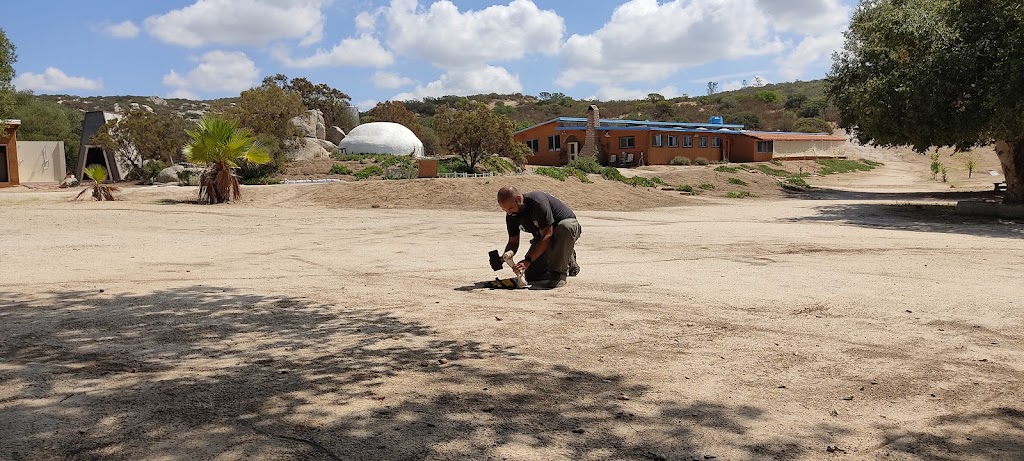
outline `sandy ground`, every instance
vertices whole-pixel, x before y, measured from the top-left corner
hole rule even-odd
[[[659,192],[522,177],[520,186],[552,188],[578,209],[584,231],[577,248],[583,272],[556,292],[479,290],[475,283],[494,278],[485,253],[504,244],[503,214],[488,202],[497,184],[435,182],[419,186],[351,184],[248,187],[242,204],[202,207],[181,202],[195,196],[191,188],[130,188],[120,203],[69,202],[74,192],[0,191],[0,435],[0,459],[220,459],[763,460],[1018,460],[1024,457],[1024,319],[1020,294],[1024,225],[1008,221],[958,218],[944,205],[955,195],[905,184],[881,189],[889,174],[885,168],[857,176],[862,190],[831,189],[792,199],[729,200]],[[413,191],[437,195],[416,200]],[[362,196],[383,191],[388,198]]]

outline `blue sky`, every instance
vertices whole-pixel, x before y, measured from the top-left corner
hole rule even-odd
[[[42,1],[13,3],[6,11],[2,27],[17,48],[15,87],[41,94],[132,95],[205,99],[234,96],[260,82],[264,76],[280,73],[330,85],[347,93],[364,111],[379,101],[451,94],[561,92],[576,98],[635,99],[657,91],[668,97],[705,94],[707,81],[717,81],[723,91],[757,79],[769,83],[822,78],[829,71],[831,52],[839,48],[856,0],[586,0],[513,0],[502,2],[471,0],[167,0],[158,2],[130,0]]]

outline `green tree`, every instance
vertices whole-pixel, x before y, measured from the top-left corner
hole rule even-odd
[[[840,126],[851,129],[860,142],[886,146],[910,145],[920,153],[934,146],[951,146],[962,152],[976,146],[995,144],[1007,184],[1006,203],[1024,203],[1024,97],[1024,9],[1019,0],[878,0],[862,2],[852,18],[843,53],[838,53],[826,83],[826,92],[838,106]]]
[[[287,140],[297,135],[298,130],[291,120],[305,112],[301,96],[296,92],[285,89],[271,81],[265,80],[262,85],[242,92],[237,104],[227,110],[226,115],[237,121],[240,126],[248,128],[257,134],[267,134],[282,140]]]
[[[83,115],[80,111],[64,107],[57,103],[43,100],[33,95],[31,91],[17,91],[15,95],[15,101],[12,118],[21,120],[22,124],[19,128],[17,135],[19,140],[28,141],[44,141],[59,140],[64,142],[66,166],[70,170],[76,167],[81,136]]]
[[[800,118],[792,125],[792,130],[797,132],[814,133],[825,133],[832,134],[834,131],[831,124],[824,120],[819,118]]]
[[[263,85],[275,85],[287,91],[293,91],[298,93],[305,108],[311,110],[320,110],[327,126],[338,126],[348,133],[359,121],[351,116],[351,97],[347,94],[326,84],[321,83],[315,84],[305,78],[294,78],[289,81],[285,75],[281,74],[265,77]]]
[[[647,96],[647,100],[651,102],[656,104],[657,102],[666,100],[666,98],[662,95],[658,93],[649,93]]]
[[[523,165],[528,148],[524,144],[516,142],[513,138],[513,123],[509,119],[494,112],[481,103],[472,108],[464,110],[441,107],[433,121],[433,128],[436,132],[442,146],[461,158],[473,170],[477,164],[492,156],[502,156],[510,159],[517,165]]]
[[[755,99],[768,104],[775,104],[781,102],[782,98],[781,94],[776,91],[767,90],[763,90],[755,93]]]
[[[710,96],[717,93],[718,91],[719,86],[718,82],[710,81],[707,84],[707,95]]]
[[[7,128],[6,124],[4,120],[10,117],[13,109],[14,101],[14,88],[12,82],[15,76],[14,64],[17,60],[16,49],[15,45],[9,40],[4,30],[0,27],[0,133],[6,132]]]
[[[408,110],[402,102],[394,101],[386,101],[377,104],[374,108],[369,111],[368,115],[376,121],[398,123],[410,129],[416,136],[422,140],[422,127],[416,114]]]
[[[170,165],[180,161],[182,148],[185,143],[185,121],[176,114],[159,115],[140,109],[133,109],[124,116],[108,122],[91,138],[91,142],[114,154],[132,167],[132,174],[136,177],[146,161],[158,160]]]
[[[187,131],[190,141],[185,147],[186,156],[191,162],[208,166],[200,177],[199,202],[213,204],[227,202],[241,197],[239,182],[234,170],[239,167],[238,160],[256,164],[265,164],[271,160],[268,152],[256,139],[249,129],[239,127],[235,121],[217,116],[204,116],[195,129]]]
[[[787,97],[784,105],[785,109],[790,110],[797,110],[801,108],[803,104],[807,101],[808,97],[807,95],[802,93],[798,93]]]
[[[654,104],[652,114],[655,119],[663,121],[667,120],[673,117],[674,113],[674,105],[670,102],[666,100],[660,100]]]

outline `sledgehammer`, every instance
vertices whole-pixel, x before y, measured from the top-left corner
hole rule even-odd
[[[515,270],[515,265],[511,257],[503,257],[497,250],[493,250],[489,252],[490,266],[494,271],[498,271],[502,269],[503,263],[513,270],[516,276],[515,281],[518,288],[526,288],[528,285],[522,274]]]

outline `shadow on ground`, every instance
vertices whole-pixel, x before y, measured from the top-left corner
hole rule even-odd
[[[886,443],[878,450],[888,457],[901,458],[911,456],[915,459],[923,459],[939,461],[952,461],[965,459],[1010,460],[1024,459],[1024,411],[1019,408],[1004,408],[939,417],[935,419],[933,432],[889,430],[885,433]],[[964,428],[974,428],[969,432]]]
[[[821,439],[820,448],[837,428],[821,427],[821,434],[799,434],[801,445],[788,438],[754,441],[742,436],[748,428],[769,418],[763,409],[687,400],[684,389],[672,399],[650,396],[648,386],[615,376],[524,360],[497,337],[494,344],[446,338],[430,327],[393,316],[380,309],[315,303],[303,298],[263,296],[222,288],[195,286],[140,295],[77,291],[31,295],[0,293],[0,459],[482,459],[529,457],[545,459],[703,459],[707,439],[744,455],[738,459],[788,459],[805,454],[807,440]],[[411,384],[396,390],[397,380]]]
[[[1011,238],[1024,238],[1024,223],[993,218],[965,216],[956,214],[954,206],[950,205],[902,204],[885,204],[860,203],[816,206],[817,214],[810,216],[791,219],[790,222],[824,222],[878,229],[901,230],[918,232],[963,234],[986,237]]]
[[[832,200],[885,201],[919,201],[923,200],[942,201],[977,200],[987,199],[992,200],[1001,200],[1006,193],[990,191],[959,191],[953,190],[946,192],[885,192],[851,191],[815,186],[805,192],[807,198],[813,199]]]

